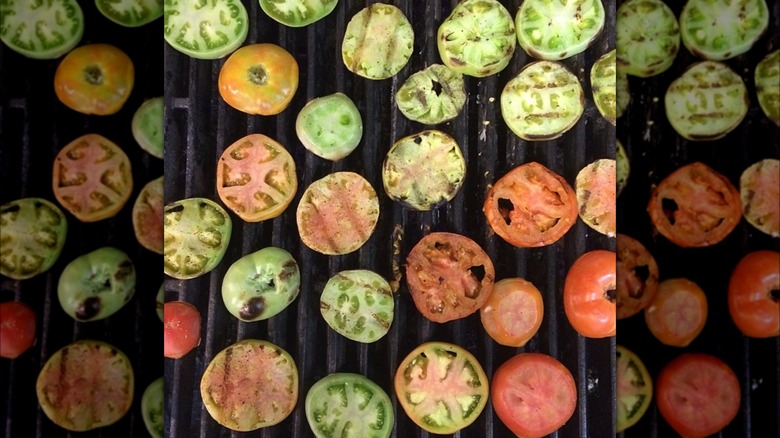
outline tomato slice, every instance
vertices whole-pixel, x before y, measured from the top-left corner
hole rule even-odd
[[[645,320],[650,331],[661,343],[672,346],[681,347],[686,347],[700,334],[707,320],[708,308],[706,295],[700,287],[688,279],[681,278],[679,279],[667,279],[660,283],[657,291],[645,310]]]
[[[702,247],[716,244],[725,238],[738,225],[742,214],[739,193],[729,180],[724,176],[702,163],[697,162],[682,167],[668,176],[653,190],[648,207],[648,211],[655,228],[668,239],[681,247]]]
[[[338,4],[338,0],[260,0],[259,2],[262,9],[266,14],[274,20],[289,27],[303,27],[320,20],[332,12]]]
[[[599,58],[592,66],[590,75],[593,100],[602,117],[614,126],[616,124],[617,112],[617,75],[616,50],[612,50]]]
[[[725,362],[711,355],[694,353],[686,353],[669,362],[661,371],[656,382],[656,398],[659,412],[675,431],[688,438],[703,438],[719,432],[735,418],[739,410],[741,395],[739,380],[734,372]]]
[[[212,360],[204,372],[200,386],[202,399],[210,415],[220,424],[234,431],[250,431],[275,425],[287,418],[296,405],[298,397],[298,370],[292,358],[285,350],[267,341],[248,339],[234,344],[219,352]]]
[[[676,57],[680,47],[680,31],[677,19],[673,11],[661,0],[629,0],[622,3],[617,11],[616,30],[617,63],[625,74],[641,77],[651,77],[659,74],[670,68]]]
[[[655,295],[658,287],[659,277],[658,266],[653,256],[640,242],[629,236],[622,234],[617,234],[617,269],[618,275],[616,303],[616,318],[621,319],[631,317],[646,308]]]
[[[576,178],[575,186],[580,218],[591,228],[610,237],[614,237],[616,233],[616,161],[611,159],[599,159],[581,169]]]
[[[735,57],[748,51],[759,38],[764,34],[768,27],[770,13],[765,0],[744,0],[737,2],[726,0],[688,0],[685,5],[680,16],[680,25],[683,44],[695,55],[709,60],[723,60]]]
[[[594,338],[602,338],[616,335],[616,254],[610,251],[602,250],[594,250],[586,253],[579,257],[570,268],[566,277],[563,294],[564,308],[567,318],[574,329],[583,336]]]
[[[163,15],[163,0],[125,0],[121,1],[113,0],[96,0],[95,3],[99,11],[108,19],[122,26],[133,28],[142,26],[159,18]]]
[[[510,278],[496,282],[488,299],[479,311],[482,324],[486,331],[493,340],[502,345],[516,347],[522,347],[536,334],[541,325],[544,312],[542,296],[538,289],[530,282],[521,278]]]
[[[466,100],[466,90],[463,75],[441,64],[434,64],[423,70],[415,73],[405,80],[395,95],[395,104],[404,116],[411,120],[430,125],[440,124],[456,117],[464,107]]]
[[[483,207],[483,211],[493,231],[509,243],[518,247],[537,247],[552,244],[561,238],[575,223],[578,215],[576,194],[569,184],[559,175],[538,163],[532,162],[516,167],[496,182],[489,192]]]
[[[485,304],[492,291],[495,277],[495,272],[493,264],[489,257],[476,242],[465,236],[449,233],[436,232],[427,235],[416,244],[407,257],[406,272],[407,283],[415,305],[422,315],[434,322],[441,323],[463,318],[474,313]]]
[[[311,430],[317,438],[341,437],[346,438],[389,438],[392,432],[394,423],[393,406],[388,395],[381,387],[362,375],[349,373],[333,373],[316,382],[307,393],[305,403],[306,416]]]
[[[409,21],[399,8],[390,4],[374,3],[355,14],[347,25],[341,49],[343,61],[348,70],[366,79],[377,80],[387,79],[397,74],[407,63],[412,53],[414,44],[414,31]]]
[[[200,344],[201,336],[201,318],[200,313],[196,307],[189,303],[182,301],[170,301],[164,303],[164,357],[175,359],[179,359],[187,354]]]
[[[766,338],[780,336],[780,252],[764,250],[750,253],[743,257],[732,272],[729,284],[728,295],[729,311],[732,319],[741,332],[747,336],[758,338]]]
[[[164,204],[163,197],[163,177],[160,177],[146,184],[139,194],[133,207],[132,215],[134,231],[138,242],[145,248],[159,254],[163,254],[164,247],[163,236],[163,208]]]
[[[577,387],[571,372],[558,360],[548,355],[537,353],[522,353],[513,357],[499,367],[494,374],[491,389],[491,399],[497,416],[513,433],[524,438],[541,438],[556,431],[570,419],[576,409],[577,399]]]
[[[115,347],[104,342],[89,340],[80,340],[66,346],[54,353],[43,366],[37,379],[36,390],[39,404],[47,417],[59,426],[70,431],[82,432],[110,425],[120,420],[130,410],[134,396],[134,374],[130,361],[124,353]]]
[[[332,329],[349,339],[359,342],[368,343],[375,342],[386,335],[393,321],[395,304],[393,294],[387,281],[379,275],[371,271],[365,270],[350,270],[340,272],[331,278],[326,285],[320,298],[320,311],[324,319]]]
[[[780,187],[780,159],[764,159],[748,167],[742,174],[740,180],[740,195],[743,215],[748,222],[757,229],[774,237],[780,237]]]
[[[156,296],[156,301],[155,305],[158,318],[163,322],[164,302],[164,284],[161,285]]]
[[[251,134],[240,139],[227,148],[222,154],[217,165],[217,191],[222,201],[242,219],[248,222],[258,222],[279,216],[290,204],[297,190],[297,179],[295,162],[287,150],[278,142],[262,134]]]
[[[42,198],[22,198],[0,206],[0,240],[2,244],[0,251],[0,274],[19,280],[31,278],[49,270],[59,258],[67,236],[68,223],[64,213],[54,204]]]
[[[305,148],[321,158],[336,161],[343,159],[355,150],[361,141],[363,133],[363,122],[359,110],[348,96],[342,93],[337,93],[314,99],[308,102],[299,113],[296,119],[296,132],[297,136]]]
[[[487,403],[489,389],[487,377],[477,359],[466,350],[456,345],[442,342],[428,342],[414,349],[400,364],[395,376],[394,385],[398,401],[408,416],[419,426],[430,433],[441,434],[452,434],[472,424],[482,412]]]
[[[780,48],[765,56],[757,65],[755,69],[754,78],[757,96],[760,106],[767,117],[777,125],[780,125]]]
[[[605,11],[601,0],[561,0],[554,2],[546,0],[524,0],[517,13],[515,25],[520,46],[530,55],[538,59],[553,60],[560,60],[568,58],[586,50],[602,32],[605,22]]]
[[[111,141],[97,134],[87,134],[74,140],[64,147],[55,157],[53,169],[53,190],[58,202],[82,222],[94,222],[115,216],[129,199],[133,188],[133,180],[130,160],[120,147]]]
[[[240,0],[222,0],[209,2],[177,0],[171,0],[166,2],[164,9],[164,39],[174,49],[194,58],[203,59],[216,59],[224,57],[242,45],[248,35],[249,19],[246,9]]]
[[[35,313],[31,307],[23,302],[19,301],[9,301],[0,303],[0,357],[14,359],[18,357],[33,346],[36,340],[36,317]]]
[[[616,167],[617,189],[618,196],[620,194],[627,184],[630,174],[630,163],[626,152],[623,146],[619,140],[616,140]]]
[[[153,156],[162,159],[164,155],[164,141],[163,137],[164,131],[163,122],[164,102],[163,97],[156,97],[144,101],[134,114],[131,125],[132,133],[134,138],[141,148]]]
[[[83,12],[77,0],[60,0],[44,2],[20,1],[3,1],[2,25],[0,29],[0,39],[11,49],[27,57],[35,59],[52,59],[57,58],[72,50],[81,40],[84,30],[84,19]]]
[[[141,403],[141,410],[144,423],[150,435],[154,438],[164,438],[164,378],[160,377],[147,386],[142,396]]]
[[[651,377],[641,359],[635,354],[621,345],[617,345],[616,350],[617,405],[617,428],[615,432],[619,433],[636,424],[644,415],[652,402],[653,386]]]

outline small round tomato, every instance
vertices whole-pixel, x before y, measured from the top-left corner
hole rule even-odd
[[[250,431],[278,424],[291,414],[298,400],[298,372],[295,362],[288,352],[278,346],[266,341],[247,339],[230,346],[218,353],[212,360],[204,372],[200,386],[201,396],[207,410],[213,419],[223,426],[236,431]]]
[[[223,99],[232,107],[247,114],[260,115],[273,115],[278,114],[288,107],[298,87],[299,75],[299,69],[296,61],[290,53],[281,47],[273,44],[265,43],[245,46],[234,52],[225,62],[219,74],[218,83],[219,92]]]
[[[577,387],[572,374],[561,362],[550,356],[538,353],[522,353],[513,357],[499,367],[494,374],[491,389],[491,400],[497,416],[515,435],[527,438],[540,438],[548,435],[557,430],[569,420],[575,411],[577,402]]]
[[[132,214],[132,220],[136,238],[143,247],[158,254],[163,254],[163,193],[164,189],[162,176],[146,184],[139,194],[133,207]]]
[[[417,243],[407,257],[406,274],[408,287],[417,308],[423,316],[434,322],[441,323],[463,318],[474,313],[485,304],[492,291],[495,277],[494,265],[489,257],[479,245],[468,237],[451,233],[435,232],[426,236]]]
[[[651,404],[653,390],[652,379],[644,364],[638,356],[621,345],[616,345],[616,353],[617,425],[616,432],[619,433],[637,423],[645,413]]]
[[[200,344],[201,334],[201,318],[200,313],[194,305],[183,301],[169,301],[164,304],[164,357],[175,359],[181,358]]]
[[[113,45],[105,44],[89,44],[77,48],[68,53],[60,63],[55,73],[54,82],[55,93],[61,102],[68,107],[83,114],[110,115],[118,112],[123,106],[129,97],[134,85],[135,74],[132,60],[121,50]]]
[[[154,438],[164,438],[164,378],[160,377],[147,386],[142,396],[141,403],[141,408],[143,420],[149,434]]]
[[[27,279],[47,271],[54,265],[63,249],[67,234],[68,224],[65,215],[56,205],[42,198],[22,198],[0,206],[0,242],[2,242],[2,251],[0,251],[0,274],[19,280]]]
[[[14,359],[22,354],[34,345],[36,338],[36,315],[32,308],[19,300],[0,303],[0,357]]]
[[[672,428],[686,438],[703,438],[719,432],[735,418],[740,408],[741,393],[739,380],[734,372],[725,362],[711,355],[688,353],[678,357],[664,367],[658,377],[656,385],[656,398],[659,411]]]
[[[681,278],[679,279],[668,279],[660,283],[656,293],[645,310],[645,320],[650,331],[661,343],[672,346],[681,347],[688,346],[701,332],[707,320],[708,310],[706,295],[700,287],[688,279]]]
[[[569,184],[559,175],[538,163],[532,162],[517,167],[498,180],[490,190],[483,207],[483,211],[493,231],[511,244],[520,247],[536,247],[549,245],[560,239],[576,222],[578,215],[576,194]]]
[[[394,386],[398,401],[408,416],[421,428],[431,433],[440,434],[452,434],[468,426],[474,422],[487,404],[489,389],[487,376],[476,358],[466,350],[456,345],[440,342],[429,342],[419,346],[402,360],[395,375]]]
[[[493,340],[502,345],[516,347],[522,347],[536,334],[541,325],[544,312],[542,296],[538,289],[530,282],[521,278],[508,278],[495,283],[491,294],[480,310],[480,314],[482,325]]]
[[[725,238],[739,224],[742,214],[740,196],[738,191],[726,177],[700,162],[696,162],[682,167],[668,176],[653,190],[648,207],[648,211],[655,228],[670,241],[682,247],[702,247],[716,244]]]
[[[601,338],[616,335],[616,254],[610,251],[602,250],[596,250],[586,253],[576,260],[569,270],[565,282],[563,295],[565,312],[569,321],[574,329],[582,335],[591,338]]]
[[[617,319],[627,318],[636,314],[645,309],[656,293],[659,279],[659,273],[658,266],[653,256],[640,242],[629,236],[622,234],[617,234],[617,261],[618,279],[616,295]]]
[[[728,292],[728,302],[731,318],[742,333],[749,337],[764,338],[780,336],[780,252],[764,250],[750,253],[740,260],[731,275]]]

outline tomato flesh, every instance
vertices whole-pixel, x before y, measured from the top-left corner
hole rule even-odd
[[[780,252],[764,250],[750,253],[739,262],[731,274],[728,292],[728,299],[729,311],[733,321],[742,333],[749,337],[766,338],[780,336]]]
[[[14,359],[18,357],[34,345],[36,338],[36,317],[35,313],[31,307],[24,303],[19,301],[0,302],[0,357]]]
[[[637,423],[645,413],[651,404],[653,389],[651,377],[643,363],[634,353],[619,344],[616,348],[617,408],[617,434]]]
[[[201,318],[200,313],[194,305],[183,301],[169,301],[164,304],[163,316],[164,332],[164,356],[168,358],[178,359],[184,356],[200,344],[201,334]]]
[[[616,254],[610,251],[596,250],[586,253],[578,258],[568,271],[564,286],[563,296],[565,313],[572,327],[583,336],[594,338],[602,338],[616,335],[616,307],[615,303],[616,283]]]
[[[480,315],[483,326],[492,339],[502,345],[517,347],[522,347],[536,334],[541,325],[544,313],[542,296],[538,289],[530,282],[520,278],[509,278],[495,283],[492,293],[480,310]]]
[[[661,282],[655,295],[645,310],[645,320],[651,332],[658,340],[667,345],[682,347],[689,345],[699,334],[703,329],[707,319],[708,309],[706,295],[700,287],[688,279],[682,278],[678,279],[668,279]]]

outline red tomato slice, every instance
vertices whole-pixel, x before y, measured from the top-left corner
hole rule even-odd
[[[524,438],[540,438],[556,431],[568,421],[575,411],[577,400],[577,387],[571,372],[558,360],[548,355],[537,353],[523,353],[515,356],[500,366],[494,374],[491,389],[491,399],[496,413],[501,421],[515,434]]]
[[[742,333],[749,337],[766,338],[780,336],[780,252],[765,250],[751,253],[745,256],[738,264],[732,273],[729,285],[728,296],[729,311],[732,319]]]
[[[520,278],[508,278],[494,284],[493,290],[485,304],[481,307],[480,312],[481,321],[487,333],[498,343],[505,346],[522,347],[536,334],[541,325],[544,313],[542,296],[538,289],[530,282]]]
[[[0,357],[14,359],[16,358],[33,346],[36,338],[36,316],[33,310],[25,303],[18,301],[4,302],[0,304]]]
[[[686,438],[703,438],[719,432],[735,418],[739,410],[741,394],[739,382],[735,373],[726,363],[716,357],[704,354],[688,353],[680,356],[665,366],[658,377],[656,387],[656,398],[659,411],[672,428]]]
[[[659,272],[657,264],[651,253],[638,241],[624,234],[617,234],[617,265],[618,277],[616,302],[618,319],[626,318],[634,315],[645,309],[656,293],[658,286]]]
[[[176,359],[181,358],[195,348],[200,343],[201,327],[201,317],[199,312],[196,307],[189,303],[182,301],[173,301],[164,303],[164,357]]]

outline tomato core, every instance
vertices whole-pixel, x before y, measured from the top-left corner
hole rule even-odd
[[[85,79],[89,84],[94,85],[101,85],[103,82],[103,75],[101,69],[95,65],[91,65],[86,67],[84,71],[85,75]]]
[[[268,80],[268,75],[266,70],[260,65],[256,65],[249,68],[249,79],[251,83],[258,85],[265,85]]]

